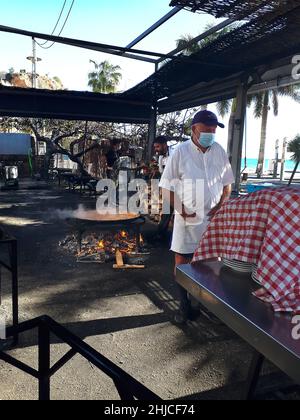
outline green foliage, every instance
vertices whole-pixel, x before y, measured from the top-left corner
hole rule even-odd
[[[261,118],[263,114],[265,103],[272,104],[273,114],[278,117],[279,111],[279,97],[288,97],[292,99],[298,103],[300,103],[299,84],[293,85],[276,89],[272,89],[268,91],[263,92],[253,95],[248,96],[248,105],[254,104],[254,114],[256,118]]]
[[[176,42],[177,48],[181,48],[185,50],[184,52],[186,55],[190,55],[194,54],[198,52],[202,49],[206,47],[219,38],[226,35],[238,27],[236,24],[224,28],[219,31],[212,34],[208,36],[204,39],[200,41],[195,43],[190,44],[194,37],[190,35],[184,35],[179,38]],[[216,23],[209,23],[204,27],[204,32],[208,31],[214,27]]]
[[[58,76],[54,76],[56,77],[53,77],[54,82],[55,81],[62,86],[63,86],[63,84],[61,80]]]
[[[293,140],[289,142],[288,147],[288,152],[291,153],[292,153],[292,158],[296,163],[300,162],[300,135],[298,134]]]
[[[292,153],[292,158],[295,162],[295,167],[290,179],[289,184],[290,186],[292,183],[300,163],[300,135],[298,134],[293,140],[289,142],[288,147],[288,152],[291,153]]]
[[[106,61],[98,64],[90,59],[90,62],[94,64],[94,71],[89,73],[88,78],[89,79],[88,84],[92,89],[96,93],[104,93],[108,94],[111,93],[115,93],[120,82],[122,78],[121,70],[120,66],[115,66]]]
[[[184,49],[184,55],[190,55],[194,54],[198,52],[209,45],[214,42],[219,38],[226,35],[238,27],[237,23],[229,26],[224,28],[219,31],[212,34],[200,41],[195,43],[191,43],[194,37],[190,35],[184,35],[179,38],[176,42],[178,48]],[[217,103],[218,112],[223,118],[230,112],[234,112],[235,108],[236,102],[231,100],[225,100]],[[210,23],[205,26],[204,31],[208,31],[214,27],[216,23]],[[205,109],[208,107],[204,106],[201,108]]]

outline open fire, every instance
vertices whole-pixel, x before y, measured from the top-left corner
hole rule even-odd
[[[95,234],[86,234],[82,239],[80,251],[79,248],[78,238],[74,235],[69,235],[59,244],[61,248],[75,256],[78,262],[83,263],[103,263],[115,261],[117,251],[121,252],[125,262],[135,264],[144,264],[150,255],[142,235],[140,238],[140,245],[141,249],[137,251],[137,243],[136,236],[125,230],[122,230],[114,234],[110,232]]]

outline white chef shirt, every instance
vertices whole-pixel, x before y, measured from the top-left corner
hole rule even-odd
[[[159,156],[159,170],[160,174],[163,174],[164,171],[168,161],[173,152],[174,148],[168,147],[168,151],[166,155],[163,155]]]
[[[187,210],[191,213],[197,213],[197,217],[185,220],[181,215],[176,212],[171,250],[180,254],[193,254],[198,245],[209,224],[208,214],[220,201],[223,194],[224,187],[230,185],[234,182],[234,178],[231,166],[227,155],[225,151],[218,143],[214,143],[212,147],[204,153],[190,140],[177,147],[169,158],[160,183],[160,187],[170,191],[174,191],[183,202]],[[196,201],[195,196],[196,187],[200,195],[201,199]]]

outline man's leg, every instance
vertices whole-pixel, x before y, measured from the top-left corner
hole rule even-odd
[[[180,301],[180,308],[179,313],[175,315],[175,322],[180,323],[184,323],[188,320],[192,320],[193,318],[193,312],[190,300],[189,300],[187,291],[182,287],[178,284],[176,282],[178,290]],[[180,265],[190,264],[193,258],[193,254],[187,255],[175,254],[175,269],[174,274],[176,277],[176,268],[179,264]]]
[[[173,214],[173,213],[169,214],[164,214],[161,216],[161,220],[158,227],[158,235],[164,236],[167,234],[169,225],[171,221]]]

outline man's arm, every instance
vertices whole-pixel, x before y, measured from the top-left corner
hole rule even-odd
[[[178,169],[180,161],[180,154],[178,148],[169,158],[160,183],[160,186],[162,190],[163,200],[164,203],[168,203],[170,206],[170,210],[175,210],[179,214],[185,219],[192,218],[196,217],[196,214],[188,214],[183,203],[181,197],[180,199],[176,192],[176,188],[173,183],[180,180],[180,174]]]
[[[230,199],[232,191],[232,186],[231,184],[226,186],[223,189],[223,193],[220,201],[217,206],[212,209],[209,213],[208,216],[211,218],[219,211],[224,204],[225,203]]]
[[[220,207],[226,202],[230,199],[232,191],[232,186],[231,184],[226,186],[225,186],[223,190],[223,194],[221,199],[220,202]]]
[[[195,218],[196,214],[195,213],[191,214],[188,214],[183,203],[175,193],[174,191],[170,191],[166,189],[163,188],[162,190],[163,202],[169,203],[170,207],[170,209],[173,209],[177,211],[185,220],[189,218]]]

